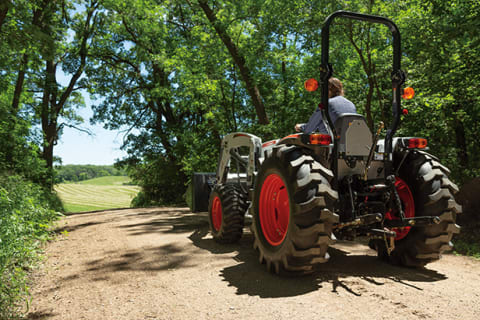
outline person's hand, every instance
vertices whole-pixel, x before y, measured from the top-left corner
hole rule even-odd
[[[304,124],[296,124],[295,127],[295,131],[297,132],[301,132],[302,130],[302,125]]]

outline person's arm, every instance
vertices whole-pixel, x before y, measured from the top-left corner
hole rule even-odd
[[[303,129],[303,132],[307,133],[316,132],[327,132],[327,131],[323,122],[323,118],[322,115],[321,110],[317,108],[315,112],[312,115],[309,120],[305,125]]]
[[[298,123],[300,124],[296,124],[295,127],[295,131],[298,132],[303,132],[305,128],[305,125],[307,124],[303,123]]]

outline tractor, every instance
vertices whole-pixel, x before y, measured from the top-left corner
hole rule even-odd
[[[450,171],[434,156],[426,152],[427,140],[419,137],[394,137],[401,120],[401,96],[408,93],[403,88],[405,74],[401,69],[401,50],[400,33],[394,22],[387,18],[345,11],[338,11],[327,17],[321,30],[322,44],[320,74],[321,101],[319,105],[328,133],[315,132],[292,134],[280,139],[264,142],[253,134],[239,132],[226,135],[222,140],[217,172],[213,174],[198,174],[193,178],[194,190],[193,202],[197,209],[208,207],[210,227],[214,240],[220,243],[233,243],[241,239],[246,219],[250,219],[255,248],[258,252],[260,262],[266,264],[267,269],[278,274],[299,275],[313,273],[320,264],[329,260],[328,247],[336,239],[353,240],[357,237],[368,237],[369,246],[377,252],[379,258],[395,264],[410,267],[421,267],[440,258],[443,252],[452,249],[451,237],[461,229],[454,221],[463,208],[453,199],[458,188],[448,177]],[[392,82],[392,121],[386,131],[384,139],[380,139],[383,122],[373,134],[361,114],[344,113],[333,123],[329,113],[328,92],[328,81],[334,71],[329,61],[329,32],[331,23],[338,17],[386,25],[392,33],[393,57]]]

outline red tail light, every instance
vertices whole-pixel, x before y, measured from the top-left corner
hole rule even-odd
[[[327,134],[311,134],[310,137],[310,144],[319,145],[330,145],[332,141],[331,136]]]
[[[427,147],[427,140],[422,138],[409,138],[411,139],[407,139],[407,142],[409,143],[406,144],[408,148],[416,148],[423,149]]]

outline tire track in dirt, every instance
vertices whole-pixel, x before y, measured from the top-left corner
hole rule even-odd
[[[60,222],[58,231],[68,231],[68,235],[59,234],[58,239],[47,246],[45,263],[32,277],[33,299],[29,315],[30,319],[261,319],[313,318],[330,319],[480,319],[480,262],[466,257],[446,255],[440,261],[430,264],[424,269],[410,269],[391,266],[379,261],[368,247],[359,243],[339,242],[328,250],[332,259],[311,276],[299,278],[283,278],[267,273],[264,266],[259,264],[257,253],[252,249],[253,238],[248,230],[238,244],[222,245],[215,243],[208,232],[208,223],[205,214],[192,214],[187,208],[150,208],[105,211],[67,216]]]

